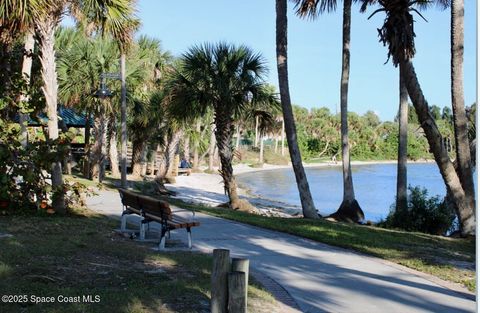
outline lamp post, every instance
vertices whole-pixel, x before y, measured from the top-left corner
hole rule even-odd
[[[125,66],[125,62],[124,58],[121,58],[121,73],[102,73],[100,76],[101,80],[100,89],[95,92],[94,96],[103,99],[110,97],[114,94],[106,87],[106,79],[114,79],[121,80],[121,158],[120,162],[121,172],[121,187],[126,189],[127,185],[127,169],[126,165],[127,155],[127,142],[126,119],[126,99]]]

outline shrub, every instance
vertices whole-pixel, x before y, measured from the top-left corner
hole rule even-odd
[[[455,218],[455,211],[449,206],[439,196],[429,197],[426,189],[419,186],[413,187],[409,186],[408,205],[406,211],[395,209],[395,202],[391,207],[390,213],[385,220],[380,222],[379,225],[386,228],[398,228],[410,231],[417,231],[437,235],[443,235],[452,230]]]
[[[27,214],[50,208],[52,199],[56,193],[64,193],[66,204],[68,208],[84,203],[84,197],[93,194],[82,183],[65,181],[63,185],[52,189],[50,177],[48,173],[51,169],[52,162],[63,160],[69,148],[68,144],[74,136],[70,132],[62,133],[57,140],[41,141],[41,140],[29,142],[28,147],[22,148],[21,141],[20,125],[12,121],[5,112],[9,109],[15,112],[18,108],[10,106],[0,100],[0,215],[15,213]]]

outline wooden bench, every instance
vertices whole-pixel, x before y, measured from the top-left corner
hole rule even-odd
[[[178,168],[177,173],[179,175],[184,174],[188,176],[190,176],[190,175],[192,171],[192,169],[190,168]]]
[[[159,245],[159,249],[162,250],[165,248],[165,235],[170,233],[171,230],[186,228],[188,237],[188,247],[192,249],[192,243],[191,228],[201,224],[198,222],[194,221],[195,215],[195,211],[185,210],[176,210],[176,212],[181,211],[187,211],[192,213],[192,218],[189,220],[175,214],[171,209],[168,203],[164,201],[155,199],[151,197],[146,196],[124,189],[119,189],[123,207],[121,223],[121,231],[126,232],[127,217],[131,214],[136,214],[142,217],[140,228],[140,240],[145,240],[146,225],[152,222],[158,222],[161,226],[161,233]]]

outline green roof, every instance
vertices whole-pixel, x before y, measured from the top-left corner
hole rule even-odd
[[[85,114],[78,112],[71,108],[59,107],[58,110],[59,122],[63,121],[68,128],[73,127],[79,127],[77,128],[85,127],[86,123],[86,119]],[[48,120],[47,116],[43,112],[37,116],[37,119],[30,118],[28,122],[28,126],[39,126],[47,124]],[[18,117],[16,119],[18,122]]]

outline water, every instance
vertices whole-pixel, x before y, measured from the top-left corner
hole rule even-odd
[[[396,188],[396,178],[397,164],[372,164],[352,166],[352,172],[356,198],[363,210],[367,220],[377,221],[386,216],[395,200]],[[237,179],[241,186],[246,187],[250,192],[263,198],[279,201],[294,205],[301,206],[293,171],[291,168],[254,172],[238,175]],[[340,166],[330,167],[305,168],[311,191],[316,207],[323,216],[335,212],[340,204],[343,196],[342,174]],[[436,163],[420,163],[418,164],[408,164],[408,184],[414,186],[418,185],[427,188],[429,196],[437,195],[444,197],[447,192]]]

